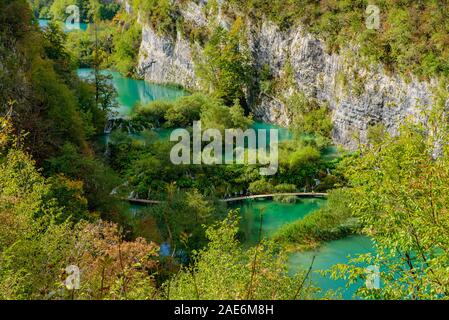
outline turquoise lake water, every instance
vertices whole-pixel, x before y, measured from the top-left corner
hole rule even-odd
[[[172,101],[187,94],[185,91],[175,87],[155,84],[140,80],[133,79],[123,76],[118,72],[106,70],[100,71],[104,75],[112,75],[112,83],[117,91],[117,100],[119,107],[114,111],[120,116],[130,116],[138,104],[145,104],[155,100],[161,100]],[[263,129],[267,130],[267,144],[270,144],[269,134],[268,130],[273,129],[278,129],[278,140],[281,141],[292,139],[293,135],[288,128],[283,127],[258,121],[254,121],[252,128],[257,129]],[[83,79],[92,79],[94,70],[89,68],[77,69],[78,76]],[[160,139],[169,140],[170,134],[174,129],[161,129],[154,130]]]
[[[317,270],[327,270],[334,265],[349,262],[349,256],[354,257],[359,254],[373,252],[373,246],[371,241],[368,237],[362,236],[353,236],[325,243],[322,246],[315,250],[293,253],[289,255],[288,267],[290,274],[294,274],[301,269],[306,270],[310,265],[314,255],[315,259],[310,277],[313,283],[322,290],[322,297],[327,290],[340,291],[342,299],[352,299],[357,288],[364,283],[355,284],[346,289],[346,280],[332,280],[330,277],[321,275]],[[240,231],[243,235],[245,245],[255,245],[258,241],[260,222],[260,213],[263,212],[262,236],[270,238],[281,226],[303,218],[308,214],[319,208],[327,200],[319,199],[301,199],[301,201],[294,204],[286,204],[268,200],[244,201],[230,207],[233,208],[240,207],[241,218]]]
[[[245,243],[249,245],[255,245],[258,241],[260,222],[260,215],[263,214],[262,235],[264,237],[271,237],[281,226],[303,218],[311,212],[317,209],[323,204],[325,203],[325,200],[316,198],[312,198],[308,199],[300,199],[296,204],[276,202],[271,200],[256,199],[243,201],[231,206],[231,208],[240,208],[241,219],[240,229],[243,235]]]
[[[67,32],[68,32],[79,29],[83,31],[86,31],[88,27],[88,25],[87,23],[83,23],[75,24],[64,23],[64,31]],[[48,26],[48,25],[51,20],[47,19],[38,19],[39,26],[40,28],[44,28]]]
[[[129,116],[138,104],[144,104],[156,100],[174,100],[186,94],[186,92],[174,87],[149,83],[143,80],[137,80],[125,77],[118,72],[106,70],[102,70],[101,73],[105,75],[112,75],[112,82],[117,92],[119,108],[115,111],[121,116]],[[89,79],[93,78],[93,69],[86,68],[77,70],[78,76],[83,79]]]
[[[359,254],[374,252],[372,241],[368,237],[362,236],[351,236],[346,238],[325,243],[316,250],[294,253],[290,254],[289,259],[289,272],[293,274],[301,268],[308,268],[312,261],[314,255],[315,259],[310,276],[310,278],[314,284],[322,289],[322,297],[327,290],[339,291],[343,299],[347,300],[356,298],[354,295],[357,289],[365,283],[361,282],[357,283],[346,289],[346,281],[342,279],[334,280],[327,276],[322,275],[317,271],[322,270],[328,270],[333,266],[337,264],[344,264],[348,262],[350,257],[354,258]]]

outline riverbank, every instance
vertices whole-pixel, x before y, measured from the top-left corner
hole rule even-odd
[[[307,270],[315,256],[309,279],[315,285],[321,288],[320,298],[330,297],[334,298],[353,299],[356,291],[363,283],[359,282],[346,287],[347,283],[344,279],[334,280],[328,275],[322,274],[322,272],[328,270],[335,265],[347,263],[351,257],[355,257],[359,254],[373,252],[373,244],[368,237],[350,232],[329,233],[332,227],[322,228],[322,235],[326,233],[327,238],[321,237],[319,241],[314,233],[321,230],[313,228],[302,234],[307,243],[299,244],[280,240],[279,235],[281,231],[303,223],[308,226],[308,221],[314,221],[314,216],[323,211],[327,210],[327,200],[319,199],[302,199],[294,204],[288,204],[267,200],[246,201],[229,207],[240,210],[241,220],[240,225],[239,238],[246,247],[254,246],[258,243],[260,230],[262,230],[262,238],[272,239],[280,244],[288,253],[288,266],[289,274],[293,276],[296,272]],[[260,229],[261,214],[262,216],[262,228]],[[318,223],[317,228],[322,227]]]
[[[329,241],[343,238],[360,233],[361,229],[358,219],[354,217],[348,204],[350,200],[351,194],[344,189],[329,191],[327,203],[317,210],[305,217],[305,218],[284,226],[278,230],[274,236],[275,240],[283,243],[287,247],[289,251],[300,251],[314,249],[318,247],[323,243]]]

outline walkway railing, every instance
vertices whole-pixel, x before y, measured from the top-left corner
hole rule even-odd
[[[248,199],[267,198],[272,198],[276,196],[288,196],[307,197],[311,197],[322,198],[327,197],[327,193],[301,192],[298,192],[294,193],[280,193],[266,194],[252,195],[235,197],[231,198],[224,199],[220,200],[224,202],[229,202],[240,201]]]
[[[222,199],[219,201],[226,202],[232,202],[241,201],[249,199],[268,198],[272,198],[276,196],[290,196],[318,198],[323,198],[327,197],[327,193],[303,192],[295,192],[293,193],[277,193],[267,194],[251,195],[234,197],[230,198]],[[132,198],[128,198],[124,199],[131,203],[142,204],[159,204],[164,201],[152,200],[140,199]]]

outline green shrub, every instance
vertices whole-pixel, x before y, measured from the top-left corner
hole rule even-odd
[[[297,189],[295,185],[294,184],[290,184],[284,183],[283,184],[279,184],[274,187],[274,189],[276,192],[283,193],[295,192]]]
[[[352,215],[351,210],[348,205],[351,195],[349,192],[344,189],[330,191],[328,201],[324,206],[308,215],[301,220],[286,225],[280,228],[274,237],[277,240],[292,244],[296,246],[315,246],[322,242],[344,237],[356,231],[358,226],[357,221]]]
[[[199,93],[181,97],[176,100],[171,102],[163,101],[155,101],[151,102],[145,106],[138,107],[136,111],[135,120],[145,126],[151,125],[155,127],[162,126],[166,128],[187,127],[191,127],[194,121],[202,120],[202,130],[210,128],[217,129],[221,131],[225,129],[238,128],[247,129],[252,123],[252,118],[245,116],[242,108],[237,102],[231,107],[223,106],[222,100]]]
[[[137,62],[137,58],[141,41],[141,26],[135,21],[131,19],[131,23],[125,28],[117,27],[113,36],[113,52],[111,56],[111,60],[114,67],[116,69],[123,74],[127,76],[133,75],[135,72],[135,67]],[[130,18],[125,19],[130,21]]]
[[[272,192],[274,188],[273,189],[273,185],[269,182],[263,179],[261,179],[250,183],[249,186],[249,191],[254,194],[266,194]]]
[[[175,14],[176,6],[169,0],[133,0],[133,8],[139,9],[142,15],[143,20],[150,25],[161,34],[170,34],[174,35],[176,29],[176,25]]]
[[[196,59],[196,73],[201,81],[205,90],[217,97],[222,99],[226,105],[231,105],[237,100],[241,103],[246,100],[245,93],[249,86],[250,78],[249,52],[247,48],[243,46],[242,29],[244,27],[242,19],[237,19],[229,31],[221,27],[216,27],[204,49],[204,55]]]

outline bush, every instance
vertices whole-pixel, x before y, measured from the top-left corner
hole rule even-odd
[[[249,191],[254,194],[266,194],[272,192],[274,188],[273,189],[273,185],[269,182],[263,179],[261,179],[250,183],[249,187]]]
[[[279,184],[274,187],[274,189],[276,192],[283,193],[295,192],[297,189],[295,185],[293,184],[289,184],[285,183],[283,184]]]
[[[155,127],[175,128],[178,127],[191,127],[194,121],[202,120],[202,130],[210,128],[218,129],[222,131],[229,128],[238,128],[247,129],[252,123],[252,118],[244,116],[244,111],[237,102],[231,107],[224,106],[221,100],[199,93],[181,97],[172,102],[162,101],[154,101],[144,106],[138,107],[134,119],[144,126],[148,126],[148,123]]]
[[[292,244],[298,246],[313,247],[322,242],[342,238],[357,231],[358,227],[357,220],[352,216],[352,212],[348,205],[351,195],[346,189],[340,189],[329,192],[328,201],[324,206],[308,215],[301,220],[286,225],[280,228],[274,237],[277,240]]]
[[[195,64],[196,68],[196,72],[205,90],[217,97],[222,99],[226,105],[230,105],[237,100],[241,103],[245,102],[245,92],[249,85],[250,81],[250,75],[249,54],[247,49],[242,46],[242,28],[244,28],[242,19],[237,19],[229,32],[221,27],[217,27],[212,34],[204,49],[204,56],[197,60]]]
[[[131,21],[127,23],[127,27],[122,28],[118,26],[113,37],[113,52],[111,58],[112,63],[117,70],[128,77],[135,73],[135,65],[136,67],[138,53],[141,42],[141,26],[135,21],[125,17],[125,21]]]
[[[209,242],[207,246],[196,253],[192,265],[182,269],[174,278],[164,284],[163,289],[166,297],[172,299],[216,299],[220,300],[233,299],[304,299],[311,298],[315,290],[311,285],[305,282],[306,272],[302,271],[292,276],[288,274],[286,263],[287,256],[283,250],[271,242],[264,241],[256,247],[245,249],[236,239],[239,222],[236,213],[230,213],[226,219],[209,227],[206,231]]]
[[[195,121],[199,120],[201,111],[208,102],[207,97],[201,94],[193,94],[193,95],[181,97],[168,108],[165,115],[166,127],[187,127],[192,125],[194,120]]]
[[[144,21],[152,26],[156,30],[161,34],[169,34],[174,35],[176,28],[175,12],[176,6],[172,4],[172,2],[168,0],[133,0],[133,8],[138,9],[142,12],[142,17]]]
[[[165,101],[154,101],[144,106],[138,106],[135,111],[136,115],[134,117],[134,121],[138,122],[146,127],[160,127],[166,121],[165,117],[167,110],[173,107],[173,103]]]

